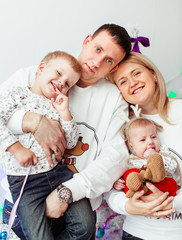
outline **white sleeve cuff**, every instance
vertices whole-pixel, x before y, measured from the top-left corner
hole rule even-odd
[[[111,189],[110,191],[104,194],[106,200],[110,208],[114,211],[120,214],[129,215],[126,211],[125,209],[125,205],[128,200],[128,199],[123,191],[118,191],[114,189]]]
[[[181,202],[182,196],[182,189],[180,189],[179,191],[178,189],[176,196],[175,196],[173,201],[172,202],[172,207],[175,209],[177,210],[175,211],[182,212],[182,200]]]
[[[73,178],[63,183],[63,185],[70,189],[72,193],[73,200],[74,201],[72,202],[77,201],[85,197],[86,197],[86,190],[85,186],[81,185],[82,180],[80,178],[79,174],[75,173],[77,174],[74,174]]]
[[[18,110],[15,112],[14,113],[9,120],[7,124],[7,126],[13,133],[14,134],[22,134],[23,132],[22,128],[22,124],[23,118],[26,112],[22,110]]]

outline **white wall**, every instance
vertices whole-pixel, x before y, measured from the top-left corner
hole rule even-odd
[[[58,49],[66,51],[77,56],[80,50],[83,39],[101,25],[105,23],[114,23],[119,24],[127,28],[129,24],[134,25],[138,25],[140,29],[140,35],[150,38],[151,47],[147,48],[141,47],[141,52],[152,59],[160,69],[167,82],[179,75],[182,64],[182,16],[181,12],[182,8],[182,0],[99,0],[20,0],[0,0],[0,83],[5,80],[19,68],[37,64],[47,52]]]

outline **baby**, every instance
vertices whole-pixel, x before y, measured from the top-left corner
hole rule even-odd
[[[166,176],[172,178],[172,177],[176,178],[176,173],[181,174],[180,173],[176,159],[172,156],[169,150],[166,146],[161,146],[159,140],[157,132],[162,130],[162,126],[159,125],[153,121],[142,117],[137,117],[139,118],[134,118],[122,126],[122,135],[124,139],[131,154],[128,160],[127,164],[130,169],[132,169],[128,171],[132,172],[134,168],[141,169],[142,167],[147,165],[147,159],[155,153],[159,153],[162,157],[164,164],[166,172]],[[122,179],[118,179],[114,184],[114,188],[117,190],[121,190],[125,188],[125,193],[126,191],[125,181]],[[174,184],[170,195],[175,195],[177,190],[177,186],[178,185]],[[166,191],[170,191],[166,187]],[[168,179],[174,182],[172,179]],[[160,190],[165,190],[164,188]],[[139,172],[142,170],[138,171]]]

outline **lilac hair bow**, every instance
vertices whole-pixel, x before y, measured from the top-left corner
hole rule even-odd
[[[131,51],[141,53],[139,47],[139,42],[145,47],[151,46],[150,45],[149,39],[145,37],[141,37],[133,38],[131,36],[131,42],[134,42],[133,50]]]

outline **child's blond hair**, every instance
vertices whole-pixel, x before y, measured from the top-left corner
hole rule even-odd
[[[43,58],[41,62],[43,62],[47,63],[52,60],[54,59],[61,58],[62,58],[68,61],[75,72],[81,74],[81,71],[82,69],[80,64],[76,58],[68,53],[67,53],[63,51],[54,51],[49,53]]]

